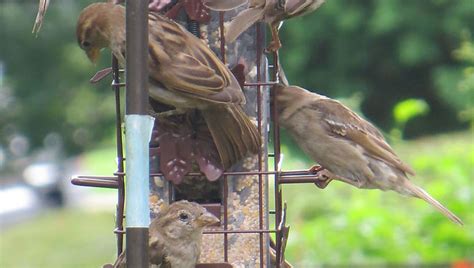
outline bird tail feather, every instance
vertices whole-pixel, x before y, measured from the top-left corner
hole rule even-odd
[[[230,43],[234,42],[237,38],[241,34],[251,26],[261,19],[263,18],[264,13],[264,9],[261,7],[254,7],[256,8],[251,8],[244,10],[237,15],[231,22],[227,30],[225,37],[227,42]]]
[[[408,190],[416,197],[420,198],[429,203],[434,207],[440,212],[452,221],[460,225],[464,225],[463,224],[462,220],[453,213],[430,195],[424,190],[421,188],[415,185],[411,182],[409,180],[405,180],[405,185]]]
[[[244,112],[240,106],[236,105],[232,105],[228,106],[220,106],[210,109],[202,110],[203,115],[208,126],[216,146],[223,165],[226,170],[234,164],[239,161],[249,153],[257,154],[261,145],[261,139],[256,127]]]

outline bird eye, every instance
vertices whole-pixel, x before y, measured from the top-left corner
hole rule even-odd
[[[87,41],[83,41],[85,42],[82,42],[82,47],[85,48],[89,48],[91,44],[91,43]]]
[[[187,214],[183,213],[182,212],[179,216],[179,219],[182,221],[186,221],[189,217]]]

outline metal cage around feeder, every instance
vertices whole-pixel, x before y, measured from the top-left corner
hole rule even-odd
[[[167,12],[180,22],[184,22],[193,33],[205,36],[209,45],[231,68],[242,62],[248,70],[243,87],[247,99],[246,112],[256,119],[256,123],[264,145],[256,156],[244,160],[230,171],[226,170],[215,184],[218,188],[218,197],[202,203],[208,210],[220,217],[221,225],[206,229],[204,233],[200,267],[227,267],[231,264],[240,267],[281,267],[284,261],[284,255],[289,229],[286,225],[286,204],[283,204],[281,185],[289,183],[313,183],[318,181],[310,170],[281,171],[280,133],[274,87],[278,82],[278,53],[271,53],[272,65],[269,65],[264,53],[265,25],[260,22],[246,32],[233,45],[225,44],[225,23],[239,11],[219,12],[209,12],[209,24],[199,24],[199,17],[208,12],[199,0],[174,1],[174,6]],[[77,176],[71,179],[74,185],[111,188],[118,189],[115,232],[117,238],[117,256],[123,251],[123,237],[125,232],[123,227],[125,195],[124,184],[125,177],[122,132],[122,117],[120,91],[126,84],[121,82],[118,61],[113,57],[112,67],[99,72],[90,81],[97,82],[112,72],[112,86],[115,95],[116,113],[116,125],[117,171],[111,176]],[[162,202],[169,203],[179,199],[187,199],[186,195],[178,192],[173,184],[165,180],[157,164],[159,159],[159,148],[152,138],[150,145],[150,162],[151,216],[155,216]],[[186,175],[192,182],[197,178],[204,178],[202,172],[191,172]],[[270,210],[270,195],[269,188],[273,177],[273,210]],[[268,152],[269,136],[273,141],[273,152]],[[268,167],[268,158],[274,158],[274,166]],[[270,215],[274,216],[274,227],[270,227]],[[270,234],[274,234],[275,242],[271,243]],[[275,256],[271,257],[271,244]],[[268,74],[271,69],[271,82]],[[270,265],[271,259],[276,263]],[[270,121],[272,128],[270,132]]]

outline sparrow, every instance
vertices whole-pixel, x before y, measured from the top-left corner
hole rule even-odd
[[[149,54],[147,65],[149,70],[149,96],[158,102],[175,107],[177,109],[160,115],[164,116],[185,113],[191,109],[197,109],[205,120],[218,151],[223,167],[227,169],[250,153],[257,153],[260,148],[260,136],[256,127],[244,112],[241,105],[245,103],[245,97],[237,81],[230,71],[206,45],[203,41],[199,39],[175,22],[159,14],[149,13],[149,42],[148,46]],[[93,62],[97,61],[101,49],[108,47],[119,61],[120,65],[125,66],[125,7],[109,3],[94,3],[85,8],[81,13],[78,20],[76,33],[78,42],[89,58]]]
[[[149,229],[149,253],[150,267],[167,268],[194,268],[199,259],[201,250],[202,232],[204,227],[219,223],[219,219],[209,212],[202,206],[194,202],[189,202],[185,200],[181,200],[173,203],[163,209],[161,213],[151,222]],[[117,259],[114,265],[105,266],[103,267],[126,268],[126,255],[124,251]]]
[[[282,78],[276,90],[277,94],[276,100],[279,113],[279,121],[282,127],[287,130],[302,150],[313,160],[321,166],[312,168],[320,182],[317,187],[324,188],[333,179],[342,181],[359,188],[370,189],[392,190],[404,195],[416,197],[426,201],[455,223],[462,225],[462,221],[455,215],[421,188],[412,183],[407,175],[415,175],[414,171],[406,164],[402,162],[384,138],[380,131],[370,123],[362,118],[338,101],[329,98],[309,91],[297,86],[290,86],[285,83],[286,78]]]
[[[276,52],[281,46],[281,42],[279,36],[279,29],[283,21],[293,17],[305,15],[317,9],[323,4],[325,0],[231,0],[227,1],[219,0],[204,0],[204,4],[212,10],[221,11],[227,11],[243,5],[248,2],[249,4],[248,8],[243,10],[234,18],[232,20],[226,32],[226,41],[230,43],[235,41],[238,36],[258,21],[264,21],[271,27],[272,40],[266,50]]]

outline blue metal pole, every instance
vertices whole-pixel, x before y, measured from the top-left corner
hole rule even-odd
[[[147,268],[149,264],[148,249],[148,227],[150,222],[148,197],[149,193],[149,157],[148,146],[153,125],[153,118],[147,115],[148,91],[148,72],[147,68],[148,46],[148,0],[127,0],[126,5],[126,112],[125,119],[126,141],[126,249],[127,267],[140,268]]]

